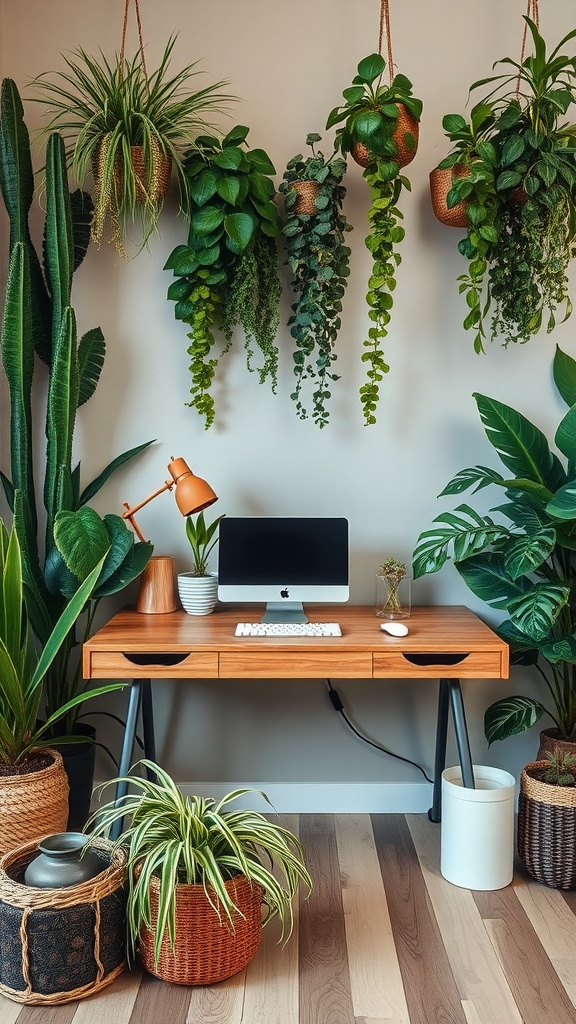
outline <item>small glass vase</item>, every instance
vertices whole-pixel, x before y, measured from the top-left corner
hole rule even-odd
[[[379,574],[376,577],[376,615],[384,619],[393,620],[410,618],[411,613],[411,579],[406,576],[399,580],[392,577]]]

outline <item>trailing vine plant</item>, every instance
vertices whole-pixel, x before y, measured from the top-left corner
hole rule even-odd
[[[410,180],[399,171],[413,159],[417,148],[418,123],[422,112],[422,102],[412,95],[412,83],[403,75],[397,74],[388,86],[382,81],[386,62],[379,52],[360,60],[352,86],[343,91],[345,103],[331,111],[327,121],[327,129],[343,121],[336,133],[336,145],[345,157],[349,152],[364,168],[363,175],[371,190],[372,199],[368,217],[371,226],[365,241],[372,255],[373,265],[366,298],[372,323],[365,341],[362,359],[367,368],[367,381],[359,390],[366,425],[375,424],[380,382],[389,369],[380,340],[387,335],[396,283],[396,270],[402,259],[396,248],[404,237],[404,229],[399,222],[403,218],[398,203],[403,189],[411,190]]]
[[[280,282],[275,238],[281,233],[281,223],[274,200],[276,191],[272,178],[276,170],[264,150],[242,148],[250,129],[237,125],[220,141],[212,136],[199,136],[196,141],[197,149],[188,153],[183,164],[187,180],[189,230],[187,244],[176,246],[164,267],[172,270],[176,279],[168,288],[168,299],[175,301],[175,317],[188,325],[192,407],[204,418],[206,430],[215,422],[215,403],[211,391],[220,357],[231,348],[234,329],[238,324],[244,330],[247,368],[254,371],[253,361],[257,349],[262,363],[257,367],[260,383],[270,381],[273,392],[277,385],[278,350],[275,342],[279,321]],[[217,331],[224,335],[224,347],[217,351]]]
[[[320,429],[329,423],[328,402],[331,396],[331,384],[339,379],[333,368],[337,355],[334,347],[341,324],[342,302],[349,274],[350,249],[345,243],[345,233],[351,230],[342,209],[345,192],[342,182],[346,169],[346,160],[336,157],[337,149],[327,158],[314,146],[322,140],[320,134],[310,133],[305,142],[311,148],[312,156],[297,155],[289,161],[279,188],[285,199],[287,217],[283,228],[287,254],[286,262],[292,274],[291,286],[297,297],[287,324],[296,345],[293,357],[296,386],[290,397],[295,401],[298,416],[303,420],[309,417],[302,391],[307,386],[312,388],[312,419]]]

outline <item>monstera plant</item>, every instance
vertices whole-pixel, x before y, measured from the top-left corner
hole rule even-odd
[[[555,431],[554,442],[560,456],[552,450],[543,432],[514,408],[480,394],[474,396],[487,437],[505,468],[505,473],[480,465],[459,472],[447,485],[440,496],[458,495],[465,491],[496,487],[502,496],[490,514],[480,513],[466,503],[436,517],[432,528],[421,533],[414,552],[414,577],[438,571],[451,557],[469,590],[505,617],[497,632],[509,643],[514,663],[534,666],[543,680],[547,697],[542,701],[519,695],[497,701],[486,711],[485,728],[489,742],[525,731],[546,714],[551,718],[560,739],[576,741],[576,361],[557,347],[553,363],[553,378],[560,397],[568,407]]]
[[[40,644],[44,646],[69,601],[103,558],[102,567],[87,605],[82,628],[73,623],[46,675],[44,694],[47,717],[70,702],[81,689],[79,643],[89,630],[98,600],[123,588],[143,571],[152,551],[150,544],[134,544],[134,538],[119,515],[100,517],[88,504],[115,470],[147,446],[143,444],[116,457],[91,483],[81,487],[81,463],[73,464],[73,436],[77,410],[94,395],[106,351],[101,329],[94,328],[78,339],[75,314],[70,302],[73,273],[82,261],[89,241],[91,207],[89,197],[79,192],[69,195],[64,145],[57,133],[49,138],[46,157],[45,224],[42,265],[34,248],[28,226],[28,214],[33,200],[34,182],[28,137],[21,101],[14,82],[7,79],[2,84],[0,111],[0,188],[10,220],[10,254],[2,330],[2,360],[9,388],[11,474],[0,474],[5,495],[11,510],[21,552],[29,623]],[[32,401],[36,351],[48,366],[48,380],[45,422],[46,450],[43,487],[43,509],[38,506],[34,441],[41,431],[34,416],[39,404]],[[61,725],[69,733],[73,733],[79,708],[76,703]]]

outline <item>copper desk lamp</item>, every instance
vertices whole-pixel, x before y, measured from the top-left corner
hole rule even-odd
[[[140,541],[145,542],[144,537],[134,518],[136,512],[166,490],[171,491],[175,488],[175,499],[181,514],[185,517],[201,511],[214,503],[217,499],[217,495],[206,481],[194,475],[183,458],[173,458],[167,466],[171,478],[141,502],[131,508],[125,501],[123,518],[131,524]],[[152,556],[142,575],[136,607],[137,612],[156,614],[174,611],[178,606],[175,596],[173,558],[169,556]]]

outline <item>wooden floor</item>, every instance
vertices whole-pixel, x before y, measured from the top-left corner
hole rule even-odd
[[[264,931],[260,951],[245,972],[216,986],[192,989],[169,985],[137,971],[125,974],[96,996],[59,1007],[24,1007],[0,997],[0,1024],[221,1024],[569,1024],[576,1023],[576,893],[563,893],[535,883],[518,867],[512,885],[496,892],[473,892],[448,884],[438,872],[440,828],[423,815],[283,816],[283,822],[300,834],[316,888],[311,898],[299,907],[296,933],[284,950],[276,944],[275,923]]]

